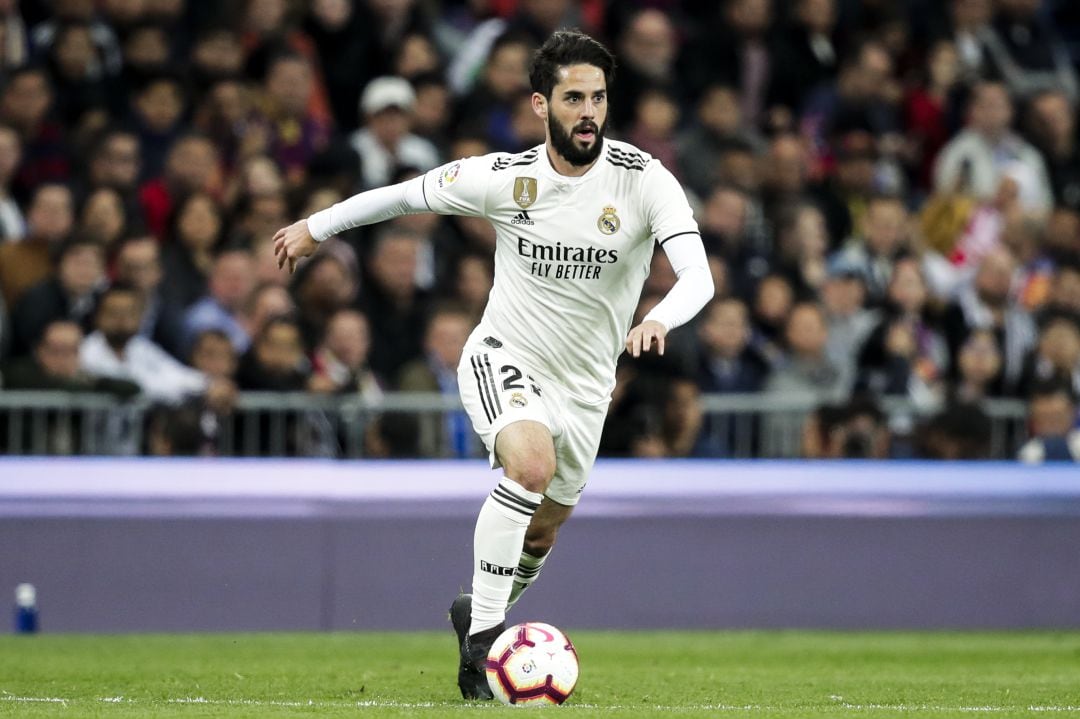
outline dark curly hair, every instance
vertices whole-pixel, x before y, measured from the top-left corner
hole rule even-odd
[[[558,81],[558,68],[579,64],[585,64],[597,67],[604,73],[606,83],[609,87],[614,77],[616,64],[613,54],[602,44],[591,37],[577,30],[564,30],[553,33],[533,55],[529,73],[532,90],[541,94],[550,99],[554,87]]]

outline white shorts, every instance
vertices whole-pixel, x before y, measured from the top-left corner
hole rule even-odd
[[[595,462],[608,405],[587,405],[568,396],[561,385],[526,365],[493,338],[466,343],[458,369],[458,383],[462,401],[475,429],[488,449],[492,469],[502,466],[494,453],[497,434],[509,424],[522,420],[536,421],[547,427],[553,438],[556,456],[556,471],[545,495],[559,504],[570,506],[576,505]]]

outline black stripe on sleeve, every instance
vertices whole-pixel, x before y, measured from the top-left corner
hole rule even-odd
[[[426,174],[421,177],[421,184],[423,197],[425,204],[428,208],[429,211],[433,212],[435,211],[431,208],[426,196]]]
[[[661,247],[668,241],[676,237],[684,235],[691,235],[689,234],[698,235],[700,238],[700,233],[697,231],[684,231],[669,236],[662,240],[658,243]]]

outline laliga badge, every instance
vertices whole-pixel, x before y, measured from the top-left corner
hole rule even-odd
[[[443,169],[437,180],[437,184],[440,189],[448,186],[456,181],[460,173],[461,167],[461,162],[454,162]]]
[[[597,221],[597,227],[603,234],[612,235],[620,229],[621,223],[617,215],[614,207],[610,206],[603,207],[603,212]]]

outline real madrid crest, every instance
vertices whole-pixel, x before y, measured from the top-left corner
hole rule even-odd
[[[513,189],[513,196],[515,201],[522,209],[526,209],[532,205],[537,200],[537,179],[532,177],[516,177]]]
[[[605,206],[601,215],[597,221],[597,228],[604,234],[611,235],[617,232],[620,228],[621,224],[614,207],[610,206]]]

